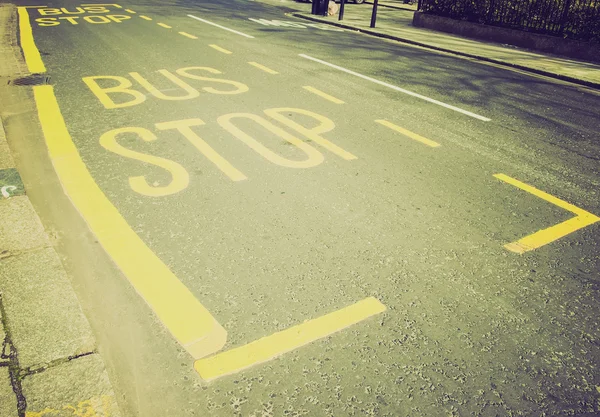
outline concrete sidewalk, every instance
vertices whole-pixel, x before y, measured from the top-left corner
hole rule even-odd
[[[414,0],[413,4],[408,4],[401,0],[381,0],[383,1],[378,1],[378,5],[381,6],[393,8],[402,9],[401,10],[416,11],[418,7],[417,0]],[[367,4],[373,5],[373,0],[363,2]]]
[[[119,412],[115,397],[89,324],[80,307],[60,259],[27,196],[22,182],[8,150],[3,125],[0,120],[0,219],[0,324],[0,417],[80,416],[99,417],[119,417]]]
[[[92,330],[84,314],[59,256],[54,247],[54,238],[46,232],[26,193],[26,189],[17,170],[6,138],[3,120],[10,122],[12,116],[26,110],[12,107],[0,99],[0,189],[0,295],[0,417],[70,417],[75,416],[98,417],[120,417],[120,411]],[[0,7],[0,83],[5,86],[13,80],[29,75],[17,42],[17,21],[16,6],[3,3]],[[4,87],[23,89],[29,86]]]
[[[377,36],[436,50],[512,67],[526,71],[600,89],[600,65],[537,53],[513,46],[479,41],[422,28],[412,26],[413,11],[397,8],[405,6],[397,2],[388,4],[399,7],[379,7],[377,13],[376,28],[370,28],[371,13],[373,8],[372,4],[353,5],[346,7],[342,21],[338,21],[338,16],[318,16],[307,13],[291,13],[297,17],[329,24]]]

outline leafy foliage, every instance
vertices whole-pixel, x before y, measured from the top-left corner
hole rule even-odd
[[[426,13],[474,22],[511,28],[558,36],[575,39],[600,42],[600,0],[421,0],[421,10]]]

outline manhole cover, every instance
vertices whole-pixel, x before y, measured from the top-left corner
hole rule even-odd
[[[8,85],[24,86],[28,86],[43,85],[49,84],[50,80],[50,77],[40,74],[35,74],[27,76],[9,80]]]

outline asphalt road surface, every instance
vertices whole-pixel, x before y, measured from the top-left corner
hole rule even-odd
[[[600,411],[599,249],[600,181],[599,93],[585,88],[285,16],[289,7],[309,11],[310,4],[232,0],[195,2],[186,0],[91,5],[70,1],[51,1],[27,11],[46,75],[23,100],[36,110],[40,120],[24,118],[20,157],[31,167],[22,175],[38,193],[31,196],[46,224],[55,225],[56,239],[96,334],[124,415],[145,417],[206,416],[517,416],[596,416]],[[40,5],[30,0],[18,5]]]

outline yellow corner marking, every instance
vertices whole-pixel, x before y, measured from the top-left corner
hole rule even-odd
[[[148,21],[152,21],[153,19],[149,17],[144,15],[140,15],[139,17],[143,19]]]
[[[166,24],[162,23],[158,23],[156,24],[164,28],[171,29],[172,27]]]
[[[270,74],[278,74],[278,72],[260,64],[255,62],[249,62],[247,63],[266,72]]]
[[[437,147],[442,146],[436,142],[421,136],[415,133],[396,125],[388,121],[384,120],[374,120],[378,123],[389,128],[410,138],[431,147]]]
[[[194,367],[203,379],[208,381],[243,370],[257,364],[263,363],[295,349],[332,334],[386,310],[385,306],[375,298],[370,297],[352,305],[328,314],[255,341],[243,346],[196,361]]]
[[[219,46],[214,44],[211,44],[208,46],[216,50],[225,54],[232,54],[232,52]]]
[[[52,86],[34,86],[33,90],[39,118],[52,163],[65,191],[103,247],[133,286],[179,343],[197,360],[220,350],[226,342],[226,332],[208,311],[183,284],[137,235],[96,184],[82,160],[70,136],[59,108]]]
[[[576,217],[570,219],[546,229],[544,229],[511,243],[504,245],[507,250],[521,254],[538,248],[561,238],[580,229],[600,221],[600,218],[584,210],[533,187],[503,174],[494,174],[494,177],[521,189],[557,206],[576,214]]]
[[[185,32],[177,32],[181,35],[187,37],[191,39],[197,39],[199,38],[195,36]]]
[[[136,12],[130,9],[125,9],[125,11],[132,14],[136,14]]]
[[[18,7],[19,24],[20,32],[20,40],[28,70],[32,73],[45,73],[46,69],[34,40],[28,12],[25,7]]]
[[[304,89],[317,95],[336,104],[344,104],[345,102],[330,95],[325,93],[322,91],[310,86],[303,86]]]

